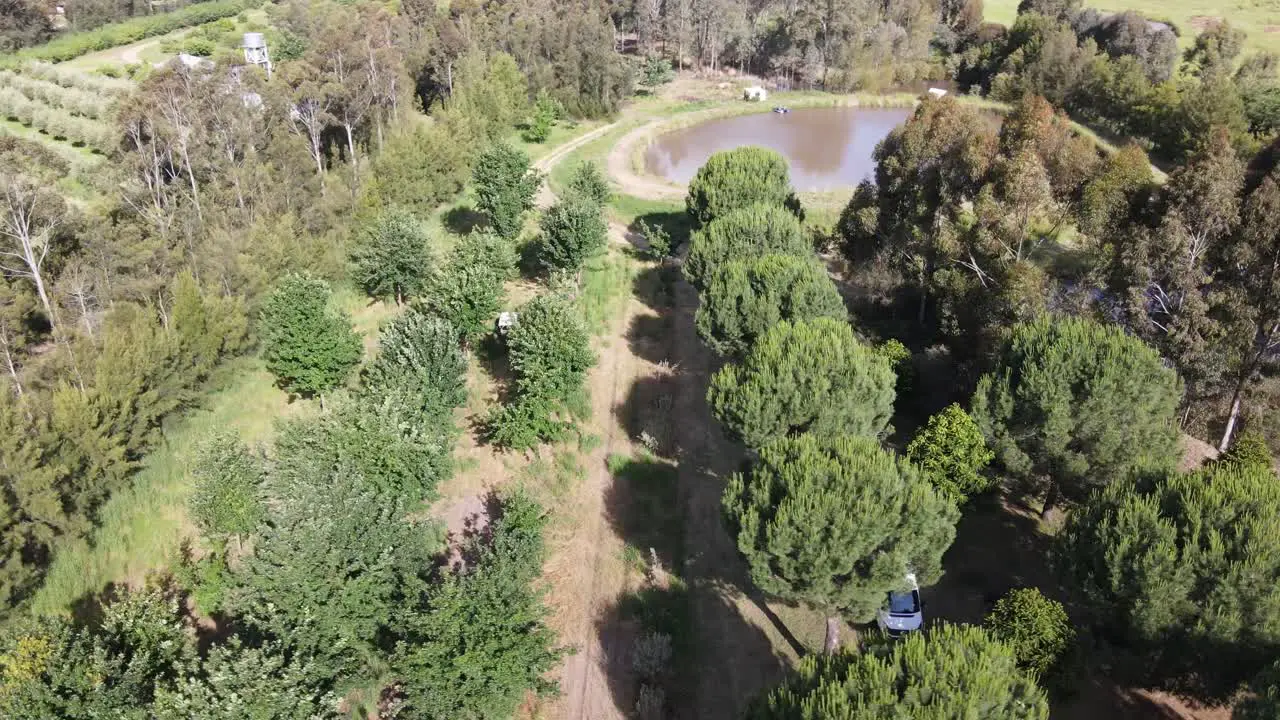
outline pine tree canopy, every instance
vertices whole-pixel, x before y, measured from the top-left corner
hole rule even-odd
[[[793,255],[807,259],[813,257],[813,249],[800,223],[793,214],[776,205],[755,204],[724,214],[692,235],[689,253],[683,267],[685,276],[696,288],[703,288],[717,268],[729,261],[772,253]]]
[[[857,340],[849,323],[823,316],[810,321],[781,322],[767,331],[740,362],[726,366],[712,378],[708,399],[716,416],[732,434],[750,447],[758,447],[774,439],[809,431],[821,436],[841,434],[876,436],[885,431],[892,414],[896,378],[888,360],[870,347]]]
[[[1134,470],[1171,467],[1177,458],[1178,432],[1175,417],[1182,390],[1176,374],[1165,366],[1155,350],[1115,326],[1102,325],[1086,319],[1046,317],[1016,327],[1001,353],[997,370],[981,379],[973,400],[972,412],[999,461],[1010,473],[1031,478],[1048,477],[1070,495],[1078,496],[1089,487],[1116,481]]]
[[[1274,658],[1274,648],[1280,645],[1280,484],[1270,469],[1255,465],[1218,464],[1197,473],[1160,475],[1120,481],[1100,492],[1071,516],[1060,547],[1063,562],[1104,627],[1127,636],[1161,662],[1157,672],[1171,678],[1195,677],[1195,690],[1209,698],[1223,698]]]
[[[721,355],[741,355],[769,328],[782,321],[800,321],[823,317],[846,321],[847,311],[839,293],[823,267],[812,258],[779,254],[731,260],[715,268],[703,293],[696,318],[697,329],[704,340]]]
[[[961,718],[1013,720],[1047,720],[1049,711],[1046,695],[1029,675],[1017,667],[1012,651],[980,628],[943,624],[896,641],[874,641],[862,652],[847,650],[835,655],[808,655],[779,687],[755,701],[746,714],[747,720],[955,720]]]
[[[731,212],[757,203],[787,209],[795,215],[801,215],[800,205],[791,184],[787,162],[779,153],[765,148],[748,146],[714,153],[698,171],[689,185],[686,201],[687,211],[697,224],[704,225]]]
[[[929,584],[942,576],[941,557],[954,538],[959,513],[952,501],[936,492],[909,462],[881,449],[872,438],[807,434],[766,445],[749,473],[733,475],[723,497],[724,512],[757,585],[765,591],[785,599],[844,614],[860,622],[872,619],[888,591],[903,588],[906,573],[913,572],[921,584]]]

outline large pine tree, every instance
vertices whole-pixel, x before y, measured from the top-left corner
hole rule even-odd
[[[1063,494],[1077,500],[1091,487],[1110,483],[1136,470],[1171,467],[1177,457],[1178,435],[1175,417],[1182,389],[1176,374],[1166,367],[1156,351],[1118,328],[1083,319],[1047,317],[1016,327],[1002,351],[997,369],[980,380],[973,402],[972,413],[1004,468],[1014,475],[1050,485],[1044,512],[1054,507]]]
[[[746,713],[747,720],[831,720],[837,718],[895,718],[929,720],[960,718],[1015,720],[1048,720],[1048,698],[1026,671],[1018,669],[1012,651],[978,627],[943,625],[895,642],[873,641],[864,652],[847,651],[833,656],[808,656],[781,685],[756,701]]]
[[[885,431],[892,413],[896,378],[888,360],[857,340],[848,322],[821,316],[808,322],[780,322],[763,335],[740,362],[726,366],[712,378],[708,399],[717,417],[733,435],[752,447],[758,447],[774,439],[808,431],[821,435],[846,434],[875,436]]]
[[[833,645],[834,616],[845,615],[861,623],[872,619],[888,591],[905,587],[905,575],[912,571],[920,583],[930,584],[942,575],[941,557],[953,540],[959,514],[953,502],[933,489],[910,463],[881,449],[872,438],[807,434],[766,445],[750,472],[732,477],[723,497],[724,511],[756,584],[770,594],[821,609],[830,616],[828,645]]]

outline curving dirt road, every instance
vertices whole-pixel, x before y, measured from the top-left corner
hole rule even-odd
[[[633,148],[639,143],[643,142],[659,128],[667,119],[661,118],[651,121],[625,134],[612,148],[607,158],[607,171],[611,178],[617,183],[624,194],[649,200],[680,201],[685,197],[686,188],[653,176],[637,173],[632,163]]]

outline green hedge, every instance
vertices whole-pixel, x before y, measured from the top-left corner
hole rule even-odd
[[[263,0],[210,0],[167,13],[138,17],[122,22],[104,26],[90,31],[62,35],[45,44],[25,49],[13,55],[0,57],[0,63],[20,59],[60,62],[72,59],[88,53],[104,50],[189,27],[236,15],[248,8],[258,6]]]

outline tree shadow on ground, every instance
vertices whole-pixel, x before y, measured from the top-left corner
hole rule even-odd
[[[766,633],[742,615],[737,605],[726,596],[713,590],[702,594],[704,605],[697,619],[703,624],[712,621],[722,642],[735,648],[738,672],[729,677],[706,678],[704,649],[698,639],[701,629],[695,626],[694,604],[699,601],[693,592],[675,579],[660,580],[622,597],[596,620],[605,656],[598,661],[604,666],[615,705],[634,717],[645,717],[635,712],[642,685],[658,691],[663,702],[660,717],[684,720],[729,720],[741,717],[748,704],[760,691],[781,681],[789,665],[786,657],[777,653]],[[712,708],[698,707],[698,684],[706,682],[720,683],[733,687],[734,702]],[[654,654],[643,652],[656,633],[670,637],[670,660],[660,664],[646,664],[642,658]]]
[[[683,563],[682,520],[679,513],[678,478],[676,466],[643,452],[632,458],[612,457],[608,459],[609,468],[614,477],[606,491],[605,500],[606,516],[614,531],[634,552],[636,556],[648,559],[655,557],[666,571],[678,573]]]
[[[670,241],[670,255],[677,255],[680,248],[688,243],[693,230],[692,221],[686,211],[656,211],[638,215],[627,228],[627,238],[637,250],[648,251],[648,243],[644,241],[642,227],[646,226],[652,230],[665,233]]]
[[[960,623],[979,624],[996,601],[1011,589],[1019,587],[1037,587],[1048,597],[1066,602],[1067,596],[1049,568],[1052,537],[1041,532],[1036,514],[1031,510],[994,493],[975,497],[963,509],[963,515],[957,527],[956,539],[943,558],[944,574],[939,583],[921,590],[929,619]]]
[[[487,220],[484,215],[467,204],[460,204],[452,207],[444,212],[441,218],[445,227],[449,232],[459,235],[466,235],[478,228],[484,228],[487,224]]]

